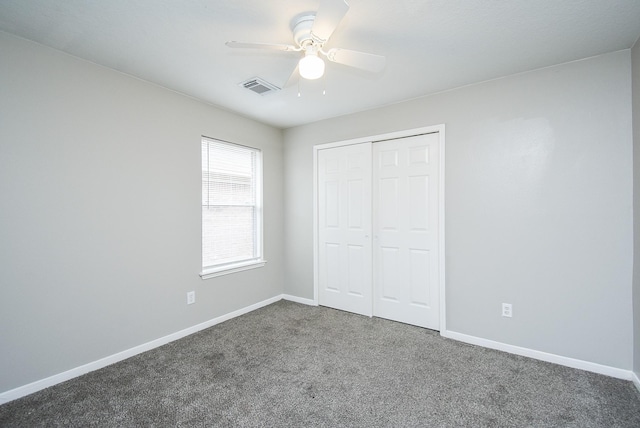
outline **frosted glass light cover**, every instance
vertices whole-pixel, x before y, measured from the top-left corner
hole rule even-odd
[[[304,58],[301,59],[299,63],[299,72],[302,78],[311,80],[319,78],[324,74],[325,65],[324,61],[315,54],[307,53]]]

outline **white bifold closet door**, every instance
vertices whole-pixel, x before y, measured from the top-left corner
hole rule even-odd
[[[366,315],[372,315],[433,329],[439,329],[438,190],[439,137],[437,133],[377,142],[351,145],[318,150],[318,297],[321,305]]]
[[[438,134],[428,134],[418,136],[373,143],[373,223],[374,230],[373,253],[374,315],[384,318],[433,329],[439,329],[439,306],[438,213],[439,170]]]
[[[369,316],[372,314],[372,299],[371,216],[371,143],[364,143],[321,150],[318,155],[318,212],[319,258],[318,274],[319,301],[321,305]]]

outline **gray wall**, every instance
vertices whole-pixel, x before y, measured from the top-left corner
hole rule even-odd
[[[447,328],[452,331],[628,370],[632,368],[632,151],[630,50],[626,50],[479,84],[382,108],[285,130],[285,249],[286,253],[285,292],[307,298],[313,298],[312,185],[312,145],[443,123],[446,127],[446,272]],[[513,303],[513,319],[500,317],[501,302]]]
[[[164,336],[282,293],[283,275],[283,160],[281,131],[204,104],[159,87],[0,32],[0,256],[0,392],[41,379]],[[266,267],[203,281],[200,276],[200,138],[202,134],[261,148],[264,153],[265,249]],[[186,306],[186,292],[196,290],[196,304]]]
[[[633,195],[634,219],[634,246],[633,277],[633,295],[634,321],[633,325],[634,347],[634,360],[633,369],[636,375],[640,378],[640,40],[636,42],[632,52],[632,75],[633,97],[633,159],[634,163],[633,178],[634,191]]]

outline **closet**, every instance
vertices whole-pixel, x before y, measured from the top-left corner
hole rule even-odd
[[[399,138],[320,146],[316,153],[316,284],[318,304],[369,316],[376,316],[437,330],[440,326],[441,262],[441,183],[440,158],[441,143],[439,131]]]

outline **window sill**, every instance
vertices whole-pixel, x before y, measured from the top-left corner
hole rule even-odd
[[[261,260],[249,261],[251,262],[238,263],[210,269],[204,271],[200,273],[201,279],[207,279],[243,271],[262,267],[266,264],[266,260],[260,259]]]

